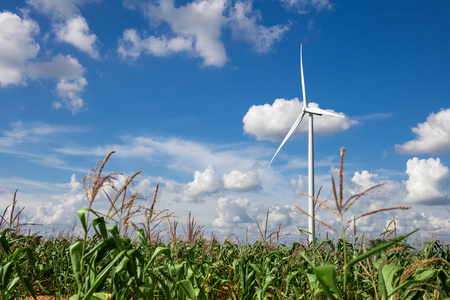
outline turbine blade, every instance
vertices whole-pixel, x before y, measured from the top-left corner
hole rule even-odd
[[[307,106],[306,93],[305,89],[304,76],[303,71],[302,54],[302,45],[301,43],[300,53],[300,57],[301,75],[302,90],[303,98],[303,107],[306,108]]]
[[[338,117],[345,118],[345,116],[325,110],[319,108],[311,107],[307,107],[305,110],[305,112],[310,113],[317,115],[327,115],[334,116]]]
[[[269,165],[270,166],[276,156],[282,147],[289,138],[300,124],[305,114],[305,111],[302,111],[302,112],[296,120],[285,137],[283,141],[277,150],[270,162]]]

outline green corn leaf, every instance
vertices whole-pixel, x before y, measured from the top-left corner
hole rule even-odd
[[[389,292],[388,293],[388,297],[389,297],[396,293],[398,290],[406,288],[415,284],[421,283],[425,283],[427,282],[434,277],[438,273],[434,270],[426,270],[418,274],[414,279],[408,280],[407,280],[400,285],[396,287]],[[417,290],[415,294],[417,294]]]
[[[312,233],[306,230],[301,228],[296,228],[300,231],[299,232],[303,233],[302,232],[307,234],[312,235]]]
[[[87,222],[85,214],[85,212],[89,210],[89,208],[82,208],[78,210],[77,213],[78,218],[79,218],[85,232],[86,234],[88,230],[87,226]]]
[[[115,269],[115,273],[119,273],[125,269],[127,264],[129,260],[129,258],[128,257],[124,257],[117,267]]]
[[[27,250],[24,248],[18,248],[18,250],[17,248],[12,256],[10,261],[16,261],[19,256],[24,252]]]
[[[441,292],[442,296],[442,298],[447,297],[449,296],[450,292],[450,288],[447,284],[446,282],[447,280],[447,276],[444,270],[439,270],[437,276],[440,283],[443,288],[443,291]]]
[[[178,282],[177,283],[183,290],[190,299],[195,300],[197,299],[197,296],[191,282],[189,280],[185,279]]]
[[[254,271],[255,269],[256,274],[260,276],[261,276],[262,273],[260,269],[255,264],[251,263],[249,263],[249,266],[253,268]]]
[[[108,237],[105,221],[103,217],[98,217],[92,221],[92,225],[98,236],[104,239],[107,239]]]
[[[33,250],[30,248],[26,248],[26,254],[28,262],[28,264],[34,271],[35,267],[35,258]]]
[[[14,263],[11,261],[7,263],[1,268],[2,273],[1,284],[3,288],[6,288],[8,286],[9,282],[13,269]]]
[[[271,276],[266,276],[265,279],[263,287],[261,290],[261,297],[263,297],[264,297],[268,288],[275,277]],[[264,298],[260,298],[262,299]]]
[[[103,300],[107,300],[108,298],[108,294],[104,293],[94,293],[91,298],[92,299]]]
[[[168,258],[171,260],[171,252],[169,248],[159,246],[159,247],[156,248],[150,260],[145,267],[143,271],[144,274],[153,262],[158,256],[158,255],[163,254]]]
[[[82,288],[83,284],[82,282],[81,265],[81,259],[83,247],[82,241],[78,241],[70,246],[69,249],[71,260],[73,270],[76,281],[79,288]]]
[[[15,290],[15,286],[16,286],[20,279],[18,276],[16,277],[15,277],[10,281],[6,287],[6,293],[10,293],[11,291]]]
[[[120,234],[117,226],[115,225],[113,226],[109,226],[107,229],[110,233],[116,236],[119,236]]]
[[[327,244],[328,244],[333,251],[335,251],[335,247],[332,241],[328,239],[322,239],[318,246],[316,246],[316,249],[319,249],[322,245]]]
[[[313,269],[314,273],[319,281],[324,292],[328,299],[336,299],[332,293],[330,292],[332,291],[340,296],[340,292],[336,284],[336,273],[335,266],[331,265],[323,265],[325,266],[314,267]]]
[[[9,243],[7,240],[6,236],[3,234],[1,234],[0,237],[0,243],[2,248],[8,256],[10,254],[10,250]]]
[[[25,277],[23,277],[21,281],[22,281],[23,285],[27,288],[28,292],[32,295],[32,297],[36,300],[36,295],[32,285],[29,279]]]
[[[382,291],[382,295],[385,295],[386,299],[392,295],[393,291],[395,288],[395,281],[399,278],[395,276],[397,272],[403,268],[395,265],[389,264],[390,265],[385,265],[378,274],[379,280],[380,288]]]
[[[313,262],[310,261],[306,253],[307,252],[301,252],[300,255],[306,262],[308,262],[309,265],[313,267],[314,266]]]
[[[104,282],[117,261],[123,257],[125,255],[126,251],[122,251],[95,277],[94,283],[89,290],[81,299],[82,300],[88,300],[93,294]]]
[[[294,278],[300,271],[296,271],[289,273],[286,279],[286,289],[285,293],[288,293],[288,290],[291,282]]]
[[[154,291],[154,285],[150,284],[146,284],[139,286],[139,290],[142,296],[142,299],[147,300],[152,300],[154,299],[153,295]]]
[[[416,230],[402,236],[396,238],[388,242],[378,246],[364,253],[348,262],[346,266],[344,266],[344,269],[347,269],[353,265],[387,248],[400,242],[404,239],[418,231],[420,229],[416,229]]]

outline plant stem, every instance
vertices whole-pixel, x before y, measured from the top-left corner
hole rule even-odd
[[[348,273],[347,264],[347,250],[345,232],[345,225],[343,217],[343,216],[342,212],[340,216],[341,220],[342,231],[343,247],[344,247],[343,252],[344,259],[343,276],[344,274],[343,283],[343,293],[344,299],[347,299],[347,277]]]

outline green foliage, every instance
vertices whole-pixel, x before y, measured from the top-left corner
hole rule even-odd
[[[421,251],[407,244],[405,240],[417,230],[395,238],[390,238],[391,231],[385,231],[373,242],[363,243],[364,238],[350,242],[346,239],[343,214],[362,194],[343,202],[342,193],[336,199],[337,215],[342,221],[342,235],[334,240],[324,239],[308,245],[297,242],[287,245],[274,243],[273,233],[267,234],[268,211],[264,225],[257,223],[260,239],[251,245],[240,245],[227,239],[222,244],[214,238],[208,240],[203,237],[202,227],[196,226],[193,218],[189,217],[184,238],[176,233],[176,222],[170,223],[169,214],[161,218],[161,212],[155,209],[156,192],[151,208],[139,207],[135,211],[137,195],[126,196],[127,187],[139,172],[127,180],[114,197],[110,197],[111,207],[107,215],[101,215],[90,207],[96,196],[104,185],[111,185],[115,172],[102,177],[101,172],[108,157],[85,178],[89,207],[78,210],[77,215],[84,233],[80,238],[72,234],[47,239],[16,235],[13,224],[21,224],[12,216],[0,237],[0,285],[1,299],[18,299],[28,295],[42,294],[63,297],[69,296],[71,300],[116,299],[180,299],[370,299],[384,300],[403,299],[450,299],[450,247],[438,241],[426,242]],[[155,228],[160,224],[162,220],[168,220],[170,244],[164,244]],[[134,224],[127,212],[134,216],[140,210],[144,212],[145,222]],[[300,228],[301,234],[310,234]]]

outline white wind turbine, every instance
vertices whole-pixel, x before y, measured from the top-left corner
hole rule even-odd
[[[315,236],[315,211],[314,209],[315,205],[314,201],[312,197],[315,197],[314,190],[314,142],[313,119],[313,115],[319,115],[317,116],[328,115],[335,116],[339,117],[344,118],[344,116],[334,113],[318,108],[312,107],[308,107],[306,97],[304,78],[303,72],[302,55],[302,46],[301,44],[300,53],[301,81],[302,85],[303,101],[303,108],[301,113],[296,120],[285,137],[269,164],[269,167],[282,147],[289,138],[297,128],[301,122],[304,116],[308,113],[309,117],[309,128],[308,135],[309,141],[308,146],[308,174],[309,186],[308,190],[309,200],[309,212],[308,212],[310,216],[308,229],[311,234],[309,237],[309,242],[314,242]]]

